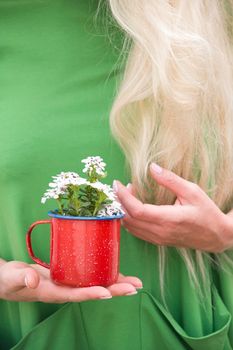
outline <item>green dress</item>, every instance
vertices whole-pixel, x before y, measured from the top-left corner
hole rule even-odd
[[[110,28],[101,11],[96,21],[95,14],[98,4],[98,0],[0,0],[0,116],[1,120],[0,137],[0,189],[1,199],[0,222],[0,258],[31,262],[26,250],[25,235],[30,224],[39,219],[46,219],[48,210],[54,209],[55,202],[49,201],[43,206],[39,201],[52,177],[62,171],[81,171],[81,159],[91,155],[102,155],[108,166],[108,184],[115,178],[127,183],[128,179],[124,164],[124,157],[110,133],[108,117],[120,72],[118,61],[122,37],[120,33]],[[197,292],[190,284],[184,264],[175,249],[169,249],[165,285],[167,309],[163,306],[160,294],[157,247],[136,238],[122,230],[121,247],[121,270],[123,274],[139,276],[145,286],[136,296],[115,297],[109,300],[91,301],[80,303],[52,304],[0,301],[0,349],[29,350],[64,350],[181,350],[185,349],[206,350],[233,350],[233,330],[231,320],[233,313],[233,277],[225,272],[218,273],[212,280],[213,272],[209,269],[212,282],[203,305],[198,298]],[[36,254],[45,261],[49,261],[49,226],[41,225],[34,233],[33,238]]]

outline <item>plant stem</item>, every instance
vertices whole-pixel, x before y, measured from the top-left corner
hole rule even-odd
[[[57,211],[61,214],[63,214],[63,210],[62,205],[60,198],[58,198],[57,201],[59,210]]]

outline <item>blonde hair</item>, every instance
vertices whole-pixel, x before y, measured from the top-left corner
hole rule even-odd
[[[211,0],[108,0],[113,16],[124,31],[129,50],[124,75],[111,112],[110,120],[112,132],[125,153],[131,174],[133,183],[137,189],[139,198],[144,202],[158,204],[173,204],[176,198],[174,194],[156,185],[149,175],[148,169],[150,162],[155,162],[184,178],[198,184],[224,212],[230,208],[233,195],[233,84],[231,30],[233,1]],[[198,286],[198,270],[203,280],[206,280],[204,252],[183,249],[178,249],[185,262],[192,281]],[[160,271],[164,272],[165,248],[160,247]]]

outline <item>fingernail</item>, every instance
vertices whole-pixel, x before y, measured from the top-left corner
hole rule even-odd
[[[129,189],[131,188],[132,184],[130,183],[128,183],[126,187]]]
[[[127,293],[127,294],[124,295],[127,296],[138,294],[137,293],[136,289],[135,291]]]
[[[158,174],[161,174],[162,173],[162,169],[159,165],[155,163],[151,163],[150,168],[151,166],[152,171],[153,171]]]
[[[26,287],[29,288],[30,288],[29,283],[27,276],[26,276],[24,280],[25,282]]]
[[[136,289],[143,289],[143,286],[135,286]]]
[[[116,193],[118,191],[118,187],[117,180],[114,180],[113,183],[113,188],[115,191]]]
[[[112,297],[112,295],[106,295],[108,296],[103,296],[99,298],[101,299],[111,299]]]

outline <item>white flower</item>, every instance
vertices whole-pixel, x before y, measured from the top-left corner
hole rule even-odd
[[[78,186],[84,184],[89,184],[89,182],[85,179],[81,177],[76,173],[72,172],[62,172],[56,176],[53,176],[54,180],[53,182],[49,183],[49,186],[53,188],[59,188],[64,190],[65,191],[68,185],[76,185]]]
[[[44,194],[41,200],[41,203],[45,203],[47,199],[52,199],[50,198],[57,199],[59,198],[59,195],[65,194],[65,191],[61,190],[63,189],[58,188],[54,188],[52,189],[48,189]]]
[[[47,199],[53,198],[54,199],[58,199],[60,195],[64,195],[67,194],[67,189],[68,185],[76,185],[78,186],[84,184],[91,184],[85,179],[80,177],[77,173],[73,172],[62,172],[56,176],[52,176],[54,182],[50,182],[49,185],[50,188],[44,193],[44,195],[41,200],[41,203],[45,203]]]
[[[116,196],[113,189],[109,185],[101,183],[102,182],[96,181],[98,182],[90,183],[90,187],[91,185],[92,187],[104,192],[109,199],[113,201],[116,199]]]
[[[86,164],[83,170],[84,173],[88,173],[93,171],[94,170],[98,175],[103,176],[105,175],[105,169],[106,163],[104,163],[102,158],[99,156],[94,156],[90,157],[86,157],[88,158],[82,160],[81,162]]]
[[[66,185],[71,184],[75,185],[80,177],[77,173],[73,172],[61,172],[61,173],[55,176],[52,176],[53,180],[54,179],[52,183],[48,184],[50,185],[48,186],[55,187],[58,185]]]
[[[112,216],[117,215],[124,214],[124,212],[122,208],[120,203],[116,201],[115,201],[110,204],[105,205],[103,208],[98,211],[97,216]]]

